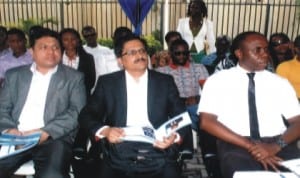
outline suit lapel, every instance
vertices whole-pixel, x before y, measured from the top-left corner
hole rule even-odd
[[[155,77],[154,79],[152,73],[149,69],[148,72],[148,84],[147,101],[148,101],[147,104],[148,117],[151,123],[152,123],[151,118],[153,118],[152,115],[153,111],[151,110],[154,103],[154,95],[155,97],[154,92],[156,91],[155,86],[156,86],[155,81]]]
[[[18,99],[19,101],[16,107],[20,107],[20,112],[21,112],[23,107],[24,107],[28,94],[29,91],[32,78],[32,71],[31,73],[30,68],[29,66],[27,71],[26,69],[25,71],[20,78],[18,78],[19,85],[18,89],[20,94],[18,95],[19,99]]]
[[[48,112],[54,112],[53,109],[49,109],[49,103],[51,103],[54,98],[54,100],[58,99],[53,96],[58,96],[54,93],[61,91],[60,90],[64,85],[64,76],[62,71],[63,69],[59,64],[56,73],[53,74],[50,81],[47,94],[46,102],[45,106],[45,110],[44,117],[46,121],[47,119],[46,115],[47,116],[49,116],[52,114]]]
[[[117,99],[119,103],[118,105],[120,109],[119,108],[120,113],[120,117],[116,118],[119,120],[115,123],[120,123],[121,125],[119,126],[126,126],[127,112],[127,95],[126,80],[125,73],[124,70],[121,74],[121,76],[119,78],[118,86],[116,87],[117,93],[116,91],[117,97]]]

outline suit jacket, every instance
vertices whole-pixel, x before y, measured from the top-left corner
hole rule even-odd
[[[45,131],[54,139],[65,137],[64,139],[68,141],[72,141],[76,132],[78,125],[77,119],[80,111],[85,104],[86,99],[83,75],[79,72],[66,66],[59,64],[58,67],[57,72],[52,75],[50,82],[46,100],[44,115],[44,120],[45,126],[41,129]],[[33,75],[30,69],[31,65],[27,65],[9,70],[6,74],[5,82],[3,87],[0,91],[0,132],[10,128],[17,128],[19,123],[19,118],[26,100],[30,87],[32,76]]]
[[[123,70],[117,72],[105,75],[99,77],[96,87],[91,99],[81,112],[79,118],[79,122],[82,127],[88,130],[93,139],[97,130],[105,125],[117,127],[122,127],[126,126],[127,106],[126,81],[125,76],[125,71]],[[183,101],[179,98],[179,94],[173,78],[171,76],[154,71],[148,70],[148,109],[148,116],[150,121],[154,128],[158,128],[162,124],[170,118],[179,114],[186,110]],[[180,130],[179,133],[182,138],[191,132],[190,128],[187,127]]]

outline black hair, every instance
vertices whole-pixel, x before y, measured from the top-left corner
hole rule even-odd
[[[127,42],[135,40],[139,40],[144,46],[146,50],[148,49],[147,42],[143,39],[138,36],[137,36],[133,34],[125,36],[123,38],[116,42],[118,43],[115,44],[114,51],[117,58],[122,57],[124,46]]]
[[[230,53],[231,53],[234,59],[234,60],[238,60],[238,59],[235,55],[235,51],[241,48],[246,38],[251,35],[259,35],[265,37],[263,34],[255,31],[245,31],[247,32],[243,32],[239,34],[233,39],[232,44],[230,49]]]
[[[300,35],[296,37],[294,41],[294,46],[299,48],[300,46]]]
[[[93,26],[87,25],[88,26],[84,26],[82,29],[81,33],[83,34],[85,30],[86,31],[92,31],[96,32],[96,30]]]
[[[274,37],[278,37],[282,38],[282,39],[284,43],[289,42],[290,42],[290,39],[287,34],[281,32],[279,33],[274,33],[270,36],[269,40],[269,44],[271,48],[272,46],[272,40]]]
[[[223,35],[219,36],[216,38],[215,46],[216,44],[217,46],[217,43],[221,41],[225,41],[227,45],[230,45],[231,43],[230,39],[227,37],[229,36]]]
[[[0,26],[0,31],[5,33],[6,34],[7,34],[7,30],[6,27],[2,26]]]
[[[26,37],[24,31],[23,31],[20,29],[14,28],[12,28],[7,31],[7,35],[19,35],[17,36],[24,40],[26,40]]]
[[[281,62],[278,57],[275,47],[281,44],[287,43],[290,42],[290,39],[287,34],[286,34],[282,32],[278,32],[280,33],[275,33],[271,34],[270,38],[269,39],[269,47],[268,45],[269,50],[272,60],[274,69],[276,69],[280,62]],[[285,60],[286,59],[290,59],[293,58],[293,53],[291,49],[288,49],[284,55]],[[277,44],[279,43],[273,41],[272,39],[276,37],[278,37],[282,40],[280,44]]]
[[[206,5],[203,0],[191,0],[188,6],[187,16],[190,16],[191,15],[190,8],[191,4],[193,3],[197,4],[200,8],[201,13],[203,18],[208,16],[208,11]]]
[[[57,32],[48,28],[41,28],[43,29],[39,29],[37,34],[36,32],[33,39],[32,37],[32,40],[30,42],[30,47],[33,47],[38,39],[42,38],[43,37],[51,37],[56,39],[59,43],[60,47],[62,46],[61,43],[59,35]]]
[[[180,45],[184,45],[188,50],[189,48],[188,43],[183,39],[178,39],[174,41],[173,41],[170,46],[170,52],[174,52],[175,48],[176,48]]]
[[[113,37],[113,45],[116,46],[119,40],[120,40],[126,36],[131,35],[133,35],[132,31],[127,27],[121,26],[122,27],[118,27],[115,29],[112,39]]]
[[[59,33],[61,41],[62,39],[63,34],[67,33],[71,33],[78,39],[78,43],[76,47],[77,52],[79,55],[80,57],[83,53],[83,55],[86,55],[87,52],[84,49],[82,45],[82,42],[79,32],[73,28],[66,28],[60,31],[62,32]],[[64,48],[62,45],[62,49],[64,50]]]
[[[38,35],[38,33],[41,33],[39,32],[45,28],[40,25],[33,25],[35,26],[31,26],[29,29],[28,33],[29,41],[29,43],[30,47],[33,42],[36,35]]]
[[[165,41],[168,43],[171,38],[175,36],[180,36],[178,37],[182,38],[181,34],[179,32],[175,31],[171,31],[167,32],[167,34],[165,36]]]

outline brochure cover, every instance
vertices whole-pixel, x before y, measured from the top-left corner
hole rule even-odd
[[[300,177],[300,158],[296,158],[298,159],[293,159],[285,161],[282,161],[281,164],[282,165],[287,168],[292,172],[299,177]]]
[[[158,140],[162,141],[163,137],[167,137],[178,130],[186,126],[191,124],[191,120],[189,115],[187,111],[183,113],[178,115],[170,119],[166,122],[163,124],[156,130],[153,128],[148,126],[140,127],[127,127],[123,128],[126,136],[123,137],[122,140],[127,141],[136,141],[152,143],[156,140]]]
[[[0,135],[0,159],[1,159],[20,153],[29,149],[33,147],[38,144],[41,134],[42,133],[36,133],[24,136],[20,136],[4,133]]]
[[[236,171],[233,176],[233,178],[299,178],[298,176],[292,173],[273,172],[269,171]]]

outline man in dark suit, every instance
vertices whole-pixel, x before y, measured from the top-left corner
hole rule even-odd
[[[31,48],[34,61],[32,65],[25,66],[12,69],[7,72],[3,87],[0,93],[0,132],[4,132],[17,135],[26,135],[37,132],[41,133],[41,137],[38,145],[32,149],[10,157],[0,160],[0,178],[9,177],[25,162],[32,159],[34,163],[35,173],[35,177],[40,178],[68,178],[69,174],[70,162],[72,154],[72,144],[77,130],[78,124],[77,120],[78,114],[84,105],[86,100],[83,75],[80,73],[64,65],[60,64],[62,54],[58,34],[50,29],[42,29],[34,38]]]
[[[191,134],[191,127],[182,128],[178,133],[174,133],[170,136],[160,141],[156,140],[153,145],[148,143],[150,151],[160,151],[164,153],[159,157],[166,160],[163,169],[156,170],[150,174],[142,171],[138,173],[132,170],[130,165],[119,169],[114,166],[114,158],[107,156],[114,154],[118,147],[127,143],[120,141],[125,134],[122,127],[131,126],[151,126],[156,129],[170,118],[179,114],[185,111],[185,107],[183,101],[179,98],[179,94],[173,79],[171,76],[163,74],[147,69],[148,63],[148,55],[146,49],[146,43],[138,37],[132,36],[128,36],[120,40],[115,47],[115,52],[119,62],[124,68],[124,70],[99,77],[96,88],[91,99],[81,112],[79,118],[80,125],[84,128],[88,130],[93,138],[108,141],[108,145],[107,154],[104,154],[104,163],[101,167],[101,178],[134,177],[176,178],[180,176],[180,170],[176,161],[178,151],[178,147],[188,134]],[[136,145],[135,149],[139,152],[142,147],[146,143],[138,142],[130,142]],[[124,155],[129,154],[130,150],[125,148]],[[132,163],[138,163],[139,159],[133,159]]]

